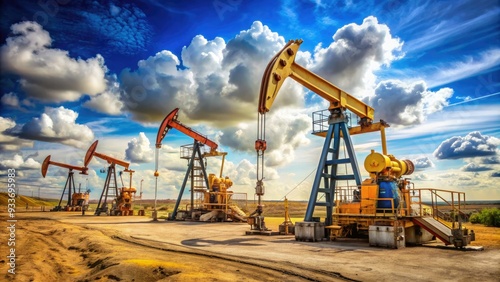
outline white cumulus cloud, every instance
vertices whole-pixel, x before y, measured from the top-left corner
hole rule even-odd
[[[10,106],[16,108],[18,108],[20,105],[19,99],[17,95],[15,93],[11,92],[3,95],[2,96],[0,100],[3,105]]]
[[[105,91],[94,96],[91,96],[89,100],[84,103],[83,106],[89,108],[98,112],[104,113],[110,115],[121,115],[124,105],[121,100],[120,93],[120,84],[117,80],[116,74],[107,78],[107,87]]]
[[[55,142],[79,148],[86,148],[91,143],[94,138],[94,135],[92,131],[88,126],[75,123],[79,113],[61,106],[57,108],[46,107],[44,112],[38,117],[33,118],[25,124],[22,127],[18,135],[23,138],[32,140],[36,140],[48,142]]]
[[[6,44],[0,48],[1,66],[2,70],[19,76],[21,86],[28,96],[41,100],[54,102],[77,101],[83,94],[94,95],[104,91],[106,87],[104,59],[101,55],[86,60],[70,58],[68,51],[51,48],[52,40],[49,34],[42,26],[35,22],[27,21],[11,25],[13,36],[6,38]]]
[[[266,132],[267,148],[265,156],[266,166],[277,166],[284,165],[291,162],[295,159],[295,150],[300,146],[304,146],[310,143],[307,134],[311,131],[310,127],[311,119],[303,112],[306,110],[291,110],[284,108],[275,111],[266,118]],[[236,150],[247,152],[254,152],[254,145],[256,137],[256,128],[245,123],[240,123],[239,125],[221,130],[218,135],[217,140],[221,145],[228,146]]]
[[[140,132],[140,133],[138,138],[134,138],[128,143],[128,147],[125,152],[126,159],[132,162],[137,163],[144,163],[151,162],[153,158],[154,154],[153,150],[150,145],[150,141],[144,133],[145,132]]]
[[[126,109],[132,113],[134,119],[145,122],[160,121],[172,108],[179,107],[189,120],[200,121],[218,126],[233,126],[239,122],[253,120],[255,116],[256,108],[261,78],[266,65],[275,53],[285,44],[285,39],[256,20],[248,30],[244,30],[226,43],[222,38],[217,37],[210,41],[201,35],[195,36],[189,45],[184,47],[181,55],[182,61],[170,51],[164,50],[145,60],[139,61],[137,70],[123,70],[120,76],[124,93],[123,98]],[[303,102],[300,87],[290,87],[287,92],[278,104],[292,104],[297,105]]]
[[[481,163],[490,165],[495,164],[500,164],[500,157],[498,156],[494,156],[492,157],[485,157],[480,159]]]
[[[434,152],[434,156],[440,159],[453,159],[486,156],[492,156],[498,154],[498,150],[497,148],[500,144],[500,139],[496,138],[492,136],[484,135],[477,131],[468,133],[465,137],[459,136],[455,136],[442,142]]]
[[[433,162],[427,157],[425,156],[421,156],[411,161],[414,163],[415,168],[420,169],[422,169],[432,167],[434,166]]]
[[[21,139],[16,136],[10,132],[16,128],[16,122],[9,118],[5,118],[0,116],[0,147],[1,151],[17,151],[24,147],[33,147],[33,141],[29,141]]]
[[[38,169],[41,167],[41,164],[30,157],[25,160],[24,160],[22,156],[18,154],[17,154],[15,155],[14,155],[13,159],[7,160],[9,159],[1,160],[0,163],[0,168],[3,169]]]
[[[234,183],[236,185],[249,185],[254,188],[256,184],[256,165],[245,159],[236,164],[228,163],[224,170],[225,171],[224,176],[228,176]],[[280,179],[278,173],[274,168],[266,168],[265,173],[265,179],[270,180]]]
[[[377,17],[369,16],[363,20],[361,25],[354,23],[348,24],[337,30],[333,37],[333,41],[329,46],[324,48],[320,44],[316,47],[312,61],[308,67],[315,72],[327,80],[332,82],[348,92],[360,98],[367,96],[371,93],[376,80],[374,72],[380,69],[384,65],[390,65],[392,61],[402,57],[401,50],[403,44],[400,39],[392,36],[387,25],[379,23]]]
[[[475,163],[468,163],[468,164],[462,167],[461,170],[463,171],[472,172],[476,172],[492,170],[493,168],[482,165],[479,165]]]
[[[384,120],[392,125],[412,125],[419,124],[426,120],[427,116],[433,113],[440,111],[444,106],[448,105],[448,100],[453,94],[453,90],[449,88],[443,88],[435,92],[428,90],[426,83],[422,81],[407,83],[397,80],[387,80],[379,83],[375,89],[375,94],[364,99],[367,103],[376,109],[376,118]]]
[[[427,174],[423,173],[418,173],[420,174],[415,174],[412,178],[415,180],[426,181],[424,180],[429,180],[429,176],[428,178]]]

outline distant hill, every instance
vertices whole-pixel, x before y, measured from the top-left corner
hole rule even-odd
[[[26,207],[27,203],[29,207],[42,206],[55,206],[57,205],[59,200],[53,199],[37,199],[30,197],[21,195],[17,197],[15,202],[17,207]],[[0,192],[0,205],[3,206],[7,206],[9,197],[7,193],[5,192]]]

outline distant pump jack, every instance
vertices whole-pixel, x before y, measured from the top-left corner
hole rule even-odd
[[[136,192],[136,188],[132,187],[132,175],[135,171],[129,169],[129,163],[95,151],[99,142],[97,140],[88,148],[84,161],[85,166],[88,166],[93,157],[95,156],[108,162],[109,165],[107,170],[100,170],[103,171],[107,171],[107,175],[101,195],[96,209],[94,214],[99,216],[102,212],[108,215],[133,215],[133,208],[132,206],[134,197]],[[124,187],[121,172],[120,177],[122,180],[122,187],[119,190],[116,175],[115,164],[125,168],[124,172],[129,173],[129,187]],[[111,208],[107,206],[111,204]]]
[[[181,146],[181,158],[188,160],[188,166],[177,200],[173,211],[170,215],[170,220],[181,219],[202,220],[200,221],[215,220],[234,220],[241,221],[246,219],[246,214],[236,205],[231,203],[231,198],[235,193],[228,190],[234,183],[227,177],[223,177],[223,172],[225,157],[227,153],[218,151],[218,144],[203,135],[188,127],[178,121],[178,114],[179,110],[177,107],[167,115],[161,124],[159,128],[156,141],[155,164],[155,177],[159,176],[158,169],[158,153],[164,139],[170,129],[174,128],[188,136],[193,138],[193,144]],[[179,206],[189,177],[191,180],[191,200],[190,209],[179,215]],[[207,175],[206,168],[206,157],[222,156],[222,160],[219,175],[211,174]],[[207,145],[211,150],[207,152],[202,152],[203,145]]]
[[[51,155],[48,155],[44,160],[41,167],[41,172],[43,177],[45,178],[49,165],[52,165],[68,169],[68,175],[65,186],[61,195],[60,201],[56,207],[51,210],[55,211],[59,211],[63,210],[70,211],[74,210],[77,211],[88,208],[89,195],[89,191],[84,193],[76,192],[76,187],[74,181],[73,174],[73,170],[80,171],[80,174],[87,175],[88,168],[86,166],[82,167],[67,164],[58,162],[51,161]],[[61,205],[66,189],[67,191],[67,203],[65,207],[62,207]]]

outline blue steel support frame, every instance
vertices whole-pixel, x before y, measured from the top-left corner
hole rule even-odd
[[[326,136],[315,177],[305,216],[304,221],[313,221],[313,215],[316,206],[326,206],[326,211],[325,226],[331,225],[333,212],[336,183],[339,180],[355,180],[357,187],[361,187],[361,178],[357,161],[347,125],[346,120],[330,123]],[[337,168],[339,164],[345,164],[350,162],[353,173],[352,175],[338,175]],[[340,143],[340,138],[343,139],[349,157],[344,159],[339,159]],[[317,201],[318,193],[324,193],[324,202]],[[321,188],[321,181],[324,184]]]

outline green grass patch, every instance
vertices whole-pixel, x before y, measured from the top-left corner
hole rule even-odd
[[[500,227],[500,209],[498,208],[484,208],[486,209],[482,209],[479,213],[475,213],[470,216],[470,222],[473,223],[478,223],[483,224],[490,227]]]

